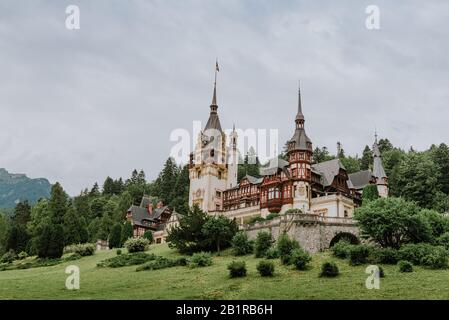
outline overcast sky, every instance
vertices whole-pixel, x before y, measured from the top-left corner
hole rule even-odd
[[[144,169],[151,180],[158,174],[174,143],[168,139],[172,130],[178,128],[192,129],[192,120],[207,121],[212,93],[215,58],[219,58],[218,100],[221,125],[229,129],[234,122],[238,128],[278,128],[281,143],[293,135],[297,101],[297,86],[300,79],[307,134],[316,146],[326,146],[334,153],[337,141],[341,141],[347,154],[360,154],[366,144],[372,145],[375,127],[381,137],[387,137],[397,146],[422,150],[434,143],[448,142],[449,132],[449,1],[281,1],[245,0],[183,1],[74,1],[1,0],[0,5],[0,166],[14,172],[61,182],[71,196],[105,177],[128,177],[133,168]],[[65,28],[66,8],[70,3],[80,7],[80,30],[69,30]],[[367,30],[365,7],[372,4],[380,8],[380,30]]]

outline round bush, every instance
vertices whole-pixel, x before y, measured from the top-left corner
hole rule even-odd
[[[306,251],[300,248],[292,251],[291,256],[291,263],[299,270],[306,270],[307,266],[307,265],[312,259],[311,255]]]
[[[334,262],[326,262],[322,264],[321,268],[320,277],[335,277],[339,275],[339,270],[337,266]]]
[[[402,272],[413,272],[413,266],[411,262],[403,260],[402,260],[398,262],[399,271]]]
[[[247,272],[246,267],[246,263],[243,261],[233,261],[227,267],[230,273],[230,277],[232,278],[241,277],[245,277]]]
[[[122,254],[122,250],[121,249],[117,249],[116,252],[117,255],[121,255]]]
[[[148,239],[144,238],[129,238],[125,243],[124,245],[127,249],[129,253],[140,252],[146,251],[148,248],[149,244],[150,244]]]
[[[234,253],[236,256],[240,256],[250,254],[253,252],[254,246],[253,241],[250,241],[246,232],[242,231],[240,231],[233,237],[232,242],[232,246]]]
[[[439,245],[444,246],[448,251],[449,249],[449,232],[445,232],[440,236],[438,237],[437,242]]]
[[[266,260],[263,260],[259,262],[257,266],[257,269],[259,273],[262,277],[266,277],[273,276],[273,275],[275,268],[274,263],[270,261]]]
[[[276,248],[275,247],[271,247],[268,251],[267,249],[266,255],[266,259],[275,259],[279,258],[279,254]]]
[[[349,252],[351,248],[352,245],[347,242],[348,241],[341,240],[332,247],[331,250],[334,256],[338,258],[344,259],[348,257],[349,256]]]
[[[204,267],[212,265],[212,257],[210,253],[202,252],[197,253],[193,254],[190,260],[190,266],[193,267]]]
[[[399,251],[399,256],[400,260],[408,261],[416,265],[418,265],[422,264],[426,256],[430,255],[431,254],[433,250],[433,246],[429,244],[425,243],[420,243],[418,244],[407,244],[401,247]]]

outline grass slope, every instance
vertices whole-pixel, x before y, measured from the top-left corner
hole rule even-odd
[[[160,270],[136,272],[136,266],[113,269],[95,267],[99,261],[115,256],[115,251],[99,252],[92,256],[54,266],[22,270],[6,271],[0,272],[0,299],[449,299],[447,280],[449,276],[449,270],[430,270],[414,266],[415,273],[399,273],[396,266],[384,266],[386,278],[381,279],[381,288],[377,290],[368,290],[365,286],[366,275],[365,270],[366,266],[353,267],[348,265],[347,261],[333,258],[329,252],[314,254],[310,269],[306,271],[299,271],[280,265],[279,261],[275,259],[276,269],[274,278],[261,278],[255,268],[259,260],[251,256],[236,258],[226,252],[220,257],[214,257],[214,264],[209,267],[194,269],[179,267]],[[65,268],[69,265],[76,265],[80,267],[81,275],[81,287],[79,291],[70,291],[65,289]],[[247,278],[230,279],[226,267],[234,259],[245,259],[248,270]],[[318,277],[322,261],[334,260],[338,265],[341,273],[337,278],[327,279]],[[178,256],[175,252],[164,245],[153,245],[150,252],[168,257]]]

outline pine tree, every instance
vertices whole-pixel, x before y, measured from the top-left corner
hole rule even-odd
[[[115,194],[114,189],[115,189],[114,180],[110,177],[108,176],[105,180],[103,184],[103,195],[111,196],[111,195]]]
[[[115,248],[121,248],[122,244],[121,238],[122,234],[122,226],[120,223],[116,223],[112,228],[110,233],[109,236],[109,247],[110,249]]]
[[[122,238],[122,243],[125,243],[127,239],[132,238],[133,236],[133,227],[131,223],[132,222],[127,221],[123,226],[122,235],[121,240]]]
[[[367,170],[371,168],[373,163],[373,158],[371,150],[368,145],[366,145],[361,159],[360,168],[362,170]]]
[[[66,215],[64,217],[64,226],[63,224],[64,232],[64,241],[65,245],[84,243],[88,241],[88,233],[85,219],[77,214],[75,209],[71,205],[67,211]]]
[[[68,197],[67,195],[59,183],[52,186],[50,198],[48,204],[48,208],[53,224],[62,224],[63,218],[67,211]]]

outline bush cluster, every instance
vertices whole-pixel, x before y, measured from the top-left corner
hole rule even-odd
[[[271,247],[274,241],[273,241],[271,233],[264,231],[260,231],[257,235],[255,242],[254,249],[256,258],[260,258],[265,257],[265,256],[267,252]]]
[[[95,244],[87,243],[85,244],[79,244],[67,246],[64,249],[64,253],[72,253],[80,255],[82,257],[86,256],[90,256],[94,254],[96,250],[96,248]]]
[[[296,248],[298,249],[294,249],[291,253],[291,258],[290,263],[294,265],[298,270],[306,270],[307,266],[307,265],[312,259],[311,255],[308,252],[301,248]]]
[[[267,259],[275,259],[279,258],[279,254],[276,247],[271,247],[271,248],[267,250],[265,257]]]
[[[0,260],[0,262],[5,263],[11,263],[16,259],[16,255],[12,249],[4,254],[3,255]]]
[[[187,260],[185,258],[171,259],[165,257],[159,256],[158,256],[153,260],[145,263],[137,268],[136,271],[157,270],[162,269],[179,266],[184,266],[187,264]]]
[[[246,265],[245,261],[232,261],[228,266],[229,273],[231,278],[241,277],[245,277],[247,272]]]
[[[193,268],[196,267],[204,267],[212,265],[213,261],[212,262],[212,257],[210,253],[203,252],[199,252],[192,255],[189,265]]]
[[[352,246],[351,244],[350,244],[346,241],[342,240],[335,244],[331,249],[332,252],[335,257],[344,259],[349,257],[349,252]]]
[[[440,269],[447,268],[448,264],[449,253],[444,247],[440,246],[433,246],[424,242],[419,244],[408,244],[401,247],[399,251],[399,256],[401,260],[405,260],[410,262],[416,265],[421,265],[436,269]]]
[[[123,254],[104,260],[98,263],[97,266],[102,267],[118,268],[121,267],[142,264],[149,261],[155,260],[157,257],[153,254],[148,254],[144,252],[136,252],[138,253]]]
[[[126,249],[127,249],[129,253],[142,252],[147,250],[150,244],[149,240],[145,238],[129,238],[125,243],[124,245]]]
[[[370,254],[370,247],[366,245],[354,245],[350,247],[349,254],[349,263],[352,265],[360,265],[366,263]]]
[[[233,238],[231,244],[232,242],[232,247],[235,255],[237,256],[241,256],[253,253],[254,245],[253,241],[249,240],[247,233],[243,231],[239,231]]]

